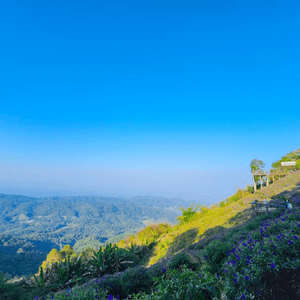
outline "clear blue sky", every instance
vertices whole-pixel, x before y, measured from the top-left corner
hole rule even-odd
[[[0,3],[0,192],[30,195],[76,195],[81,194],[123,196],[147,195],[173,197],[202,201],[218,202],[233,193],[237,187],[242,187],[251,182],[249,167],[250,161],[255,158],[263,160],[269,169],[272,162],[289,152],[300,147],[300,93],[299,89],[300,75],[300,1],[263,0],[157,1],[98,1],[94,0],[76,1],[21,1],[11,0]]]

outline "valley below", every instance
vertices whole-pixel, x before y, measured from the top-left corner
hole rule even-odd
[[[150,224],[161,223],[176,224],[176,219],[181,213],[179,207],[189,207],[192,202],[178,199],[155,197],[137,197],[125,199],[106,197],[83,196],[69,197],[50,197],[40,198],[17,195],[10,195],[0,194],[0,269],[10,276],[30,275],[37,272],[39,266],[49,251],[54,248],[59,249],[66,245],[71,245],[78,254],[87,248],[95,249],[106,243],[114,243],[141,230]]]

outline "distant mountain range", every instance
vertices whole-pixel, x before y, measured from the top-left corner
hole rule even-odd
[[[136,197],[124,199],[108,197],[82,196],[66,197],[48,197],[40,198],[17,195],[0,194],[0,251],[6,255],[6,264],[9,260],[7,255],[23,255],[33,253],[47,254],[53,247],[59,249],[66,245],[71,245],[78,253],[88,247],[96,247],[106,242],[115,242],[129,235],[137,232],[151,223],[164,223],[175,224],[177,216],[181,215],[180,206],[189,207],[192,202],[176,198],[147,197]],[[1,269],[1,258],[0,260],[0,271]]]

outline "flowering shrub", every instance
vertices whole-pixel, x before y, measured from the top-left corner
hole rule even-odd
[[[265,283],[275,281],[279,274],[280,270],[295,270],[300,268],[300,259],[299,255],[300,243],[300,233],[299,212],[284,212],[276,219],[263,221],[260,228],[258,230],[262,238],[260,241],[253,238],[253,234],[249,234],[248,238],[241,241],[230,250],[227,254],[227,260],[222,267],[222,278],[225,284],[224,292],[229,299],[251,299],[255,296],[259,296],[266,293]],[[268,290],[267,294],[273,293],[273,298],[279,291],[278,287],[276,292]],[[284,287],[280,286],[281,290]]]
[[[131,268],[127,270],[124,273],[120,278],[120,281],[122,286],[122,290],[120,291],[120,295],[125,298],[126,297],[131,294],[136,293],[140,291],[150,292],[153,284],[153,280],[145,268],[140,267],[138,268]]]

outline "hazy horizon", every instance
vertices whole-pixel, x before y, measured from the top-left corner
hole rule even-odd
[[[299,148],[300,124],[299,56],[300,2],[290,1],[252,1],[213,0],[208,3],[199,1],[144,1],[140,3],[132,1],[87,1],[39,2],[32,0],[24,2],[12,0],[2,3],[0,13],[1,32],[0,63],[0,193],[13,193],[31,196],[93,195],[122,197],[145,196],[157,196],[209,203],[219,202],[251,183],[250,162],[254,159],[264,160],[267,170],[285,154]]]

